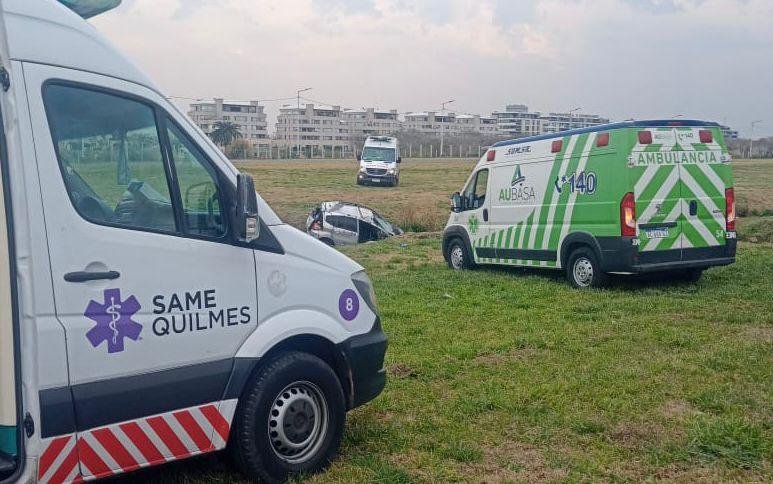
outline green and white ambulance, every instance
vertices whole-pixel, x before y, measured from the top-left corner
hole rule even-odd
[[[497,143],[486,152],[476,166],[461,193],[453,194],[452,212],[444,232],[443,249],[447,263],[454,269],[470,268],[480,263],[564,269],[571,284],[577,287],[602,286],[610,273],[676,272],[694,281],[708,267],[734,263],[736,250],[735,209],[731,159],[718,124],[693,120],[653,120],[624,122]]]

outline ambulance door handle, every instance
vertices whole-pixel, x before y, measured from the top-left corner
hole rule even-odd
[[[693,200],[689,202],[689,212],[690,216],[695,216],[697,215],[698,207],[697,201]]]
[[[489,217],[488,216],[488,210],[484,208],[482,213],[483,219],[483,220],[487,222]]]
[[[99,280],[114,280],[120,277],[120,273],[116,271],[94,272],[80,271],[78,272],[73,272],[65,274],[64,277],[65,281],[69,282],[78,283]]]

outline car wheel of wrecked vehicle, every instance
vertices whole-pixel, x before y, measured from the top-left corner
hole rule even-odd
[[[344,430],[346,405],[342,388],[334,371],[322,360],[310,354],[298,352],[290,352],[278,356],[268,363],[257,375],[241,400],[233,430],[231,451],[235,460],[245,474],[269,482],[283,482],[292,475],[318,472],[328,466],[337,454]]]
[[[455,270],[470,269],[475,268],[475,262],[465,243],[459,238],[457,237],[452,239],[447,246],[447,252],[446,257],[449,267]]]

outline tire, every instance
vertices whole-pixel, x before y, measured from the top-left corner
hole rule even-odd
[[[453,237],[447,245],[445,257],[449,268],[454,270],[473,269],[476,265],[470,251],[464,241],[459,237]]]
[[[282,353],[269,361],[257,374],[248,386],[239,403],[231,435],[229,449],[237,465],[248,478],[273,483],[283,482],[293,475],[314,473],[325,469],[336,456],[340,446],[346,419],[346,404],[340,382],[334,371],[321,359],[310,354],[299,352]]]
[[[592,287],[597,288],[606,286],[609,280],[609,275],[602,271],[594,251],[587,247],[581,247],[572,252],[569,258],[566,267],[566,276],[568,281],[573,287],[581,289]]]
[[[397,187],[399,184],[399,177],[395,177],[392,185],[393,187]]]

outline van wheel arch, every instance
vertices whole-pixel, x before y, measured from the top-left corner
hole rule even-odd
[[[266,352],[252,370],[240,393],[241,396],[261,369],[283,354],[289,352],[298,352],[311,354],[319,358],[327,364],[335,373],[343,390],[347,405],[347,409],[351,409],[353,404],[353,385],[351,379],[351,373],[348,362],[342,353],[333,342],[321,336],[309,334],[302,334],[293,336],[278,343]]]
[[[462,240],[464,244],[465,243],[470,254],[473,255],[471,242],[467,233],[464,229],[458,226],[448,228],[443,235],[442,248],[442,252],[445,258],[446,257],[449,244],[450,244],[453,239],[458,238]]]
[[[604,264],[602,253],[600,246],[593,236],[584,232],[577,232],[568,235],[562,243],[560,254],[561,267],[565,268],[572,253],[578,249],[584,247],[590,248],[593,252],[600,264],[603,266]]]

